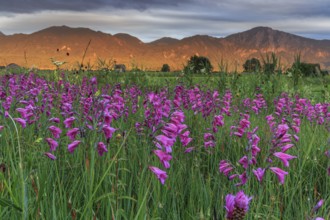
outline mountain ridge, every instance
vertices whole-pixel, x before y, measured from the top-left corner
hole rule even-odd
[[[63,68],[75,69],[79,66],[78,61],[81,61],[85,50],[87,49],[84,65],[93,65],[97,69],[97,63],[99,59],[115,60],[116,62],[125,64],[128,68],[138,67],[147,70],[159,70],[164,63],[169,64],[172,70],[180,70],[191,56],[196,55],[205,56],[209,58],[212,64],[216,67],[217,63],[224,62],[228,65],[229,70],[241,70],[245,60],[254,57],[261,59],[267,52],[274,52],[279,56],[284,67],[289,67],[294,60],[294,56],[300,53],[302,61],[316,63],[320,63],[323,68],[330,69],[330,40],[317,40],[296,35],[266,27],[259,26],[245,31],[219,38],[206,35],[196,35],[179,39],[164,37],[148,43],[143,42],[138,38],[126,33],[111,34],[82,27],[78,28],[73,28],[66,26],[53,26],[28,34],[0,35],[0,45],[2,49],[0,52],[0,65],[5,65],[9,63],[16,63],[23,66],[35,66],[42,69],[49,68],[55,68],[48,59],[64,60],[69,63]],[[90,45],[87,44],[91,41]]]

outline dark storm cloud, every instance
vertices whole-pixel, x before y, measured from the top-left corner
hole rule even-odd
[[[174,0],[32,0],[2,0],[0,10],[0,12],[19,13],[28,13],[46,10],[57,10],[80,11],[85,11],[101,9],[106,8],[134,9],[140,10],[144,10],[150,7],[178,6],[178,1]],[[194,0],[184,0],[179,2],[180,4],[192,1]]]
[[[330,12],[330,1],[328,0],[299,0],[239,0],[179,0],[93,0],[1,0],[0,12],[15,13],[30,13],[47,10],[58,11],[82,11],[118,9],[135,9],[140,11],[157,8],[162,9],[175,9],[184,12],[191,9],[197,17],[203,15],[200,19],[221,20],[236,21],[241,20],[245,21],[249,19],[264,19],[268,20],[277,17],[292,17],[329,16]],[[212,15],[208,16],[205,12],[211,11]],[[218,12],[215,16],[214,12]]]
[[[125,32],[134,35],[147,42],[166,36],[180,38],[200,34],[221,37],[234,33],[244,31],[257,26],[268,26],[275,29],[318,39],[330,39],[330,0],[324,0],[207,0],[87,0],[0,0],[0,29],[4,34],[23,33],[30,33],[53,25],[67,25],[73,27],[85,27],[109,33]]]

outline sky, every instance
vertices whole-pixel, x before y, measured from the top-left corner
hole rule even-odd
[[[208,35],[216,37],[224,37],[234,33],[245,31],[257,26],[265,26],[306,37],[317,39],[330,39],[330,0],[180,0],[56,0],[0,0],[0,31],[7,35],[18,33],[32,33],[48,27],[66,25],[72,27],[85,27],[111,34],[126,33],[137,37],[144,42],[149,42],[164,37],[171,37],[180,39],[195,35]]]

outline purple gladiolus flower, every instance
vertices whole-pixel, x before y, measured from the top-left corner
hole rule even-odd
[[[293,135],[294,138],[297,143],[299,141],[299,137],[297,135]]]
[[[104,152],[108,152],[108,151],[105,144],[103,142],[99,142],[97,146],[98,153],[101,157],[104,153]]]
[[[10,108],[12,101],[12,97],[10,96],[9,95],[6,99],[6,101],[2,102],[2,105],[7,112]]]
[[[67,135],[69,138],[69,139],[73,141],[74,140],[75,140],[77,133],[78,135],[79,129],[80,128],[74,128],[72,129],[67,131]]]
[[[210,147],[214,147],[215,145],[214,139],[215,141],[215,139],[213,134],[209,133],[205,133],[204,136],[204,147],[206,148]]]
[[[155,150],[153,151],[156,155],[161,161],[164,166],[164,167],[168,169],[170,167],[170,163],[169,162],[172,158],[172,156],[160,150]]]
[[[106,138],[108,139],[112,138],[113,133],[117,130],[116,129],[107,125],[104,125],[103,127],[103,131],[105,135]]]
[[[245,170],[241,175],[238,175],[239,178],[241,182],[240,182],[234,185],[237,186],[245,185],[247,181],[247,175]]]
[[[324,200],[322,199],[313,207],[312,212],[315,213],[321,208],[324,202]]]
[[[17,108],[16,111],[20,113],[22,118],[26,119],[27,118],[28,110],[24,108]]]
[[[66,118],[63,123],[64,123],[66,129],[67,128],[71,128],[72,125],[75,119],[75,117],[68,117],[70,118]]]
[[[214,135],[210,133],[205,133],[204,136],[204,141],[213,140],[215,140]]]
[[[211,140],[210,141],[204,142],[204,147],[207,148],[211,147],[215,147],[215,142]]]
[[[229,174],[233,169],[232,165],[225,160],[221,160],[219,164],[219,172],[222,173],[226,176],[230,175]]]
[[[170,123],[168,123],[163,127],[162,132],[162,133],[166,135],[167,137],[174,138],[178,135],[178,130],[179,130],[178,126],[174,125],[176,124]]]
[[[229,181],[230,179],[230,181],[234,179],[240,175],[238,174],[232,174],[234,175],[230,175],[228,178]]]
[[[174,145],[175,141],[175,139],[174,138],[170,138],[164,135],[159,135],[155,137],[157,141],[158,140],[160,142],[163,147],[165,147],[167,153],[171,153],[172,151],[171,147]]]
[[[283,163],[285,167],[289,167],[289,160],[291,160],[298,157],[294,156],[280,152],[277,152],[273,154],[275,156],[279,158]]]
[[[175,111],[171,116],[171,121],[176,124],[180,124],[184,122],[185,117],[183,112],[179,111]]]
[[[96,77],[92,77],[90,80],[90,83],[93,85],[97,84],[97,78]]]
[[[26,120],[25,120],[21,118],[14,118],[14,120],[18,122],[22,127],[23,128],[27,127],[26,126]]]
[[[249,162],[247,156],[243,156],[239,161],[239,163],[244,167],[242,168],[247,169],[249,165]]]
[[[92,125],[88,124],[87,123],[86,127],[91,130],[94,130],[94,127]]]
[[[225,199],[226,201],[225,208],[227,213],[226,214],[226,218],[229,219],[233,218],[234,211],[235,207],[235,196],[231,194],[227,194]]]
[[[156,167],[150,166],[149,167],[149,168],[157,177],[161,183],[162,184],[164,185],[165,181],[167,178],[168,177],[166,172]]]
[[[62,133],[62,130],[59,128],[55,126],[50,126],[48,129],[51,131],[55,139],[56,138],[60,138],[60,134]]]
[[[291,139],[292,135],[290,134],[284,134],[281,138],[280,143],[290,143],[291,141]]]
[[[218,131],[218,127],[222,126],[221,127],[224,125],[223,116],[221,115],[217,115],[219,116],[214,116],[214,118],[212,124],[212,129],[214,133],[217,133]]]
[[[249,128],[250,127],[250,123],[247,119],[243,118],[239,123],[239,124],[242,129]]]
[[[292,129],[293,129],[295,133],[299,133],[300,129],[300,127],[293,125],[292,124]]]
[[[326,150],[324,154],[329,158],[330,158],[330,149],[328,150]],[[2,127],[3,127],[3,126],[2,125]]]
[[[104,115],[104,121],[106,125],[110,125],[113,119],[113,118],[109,112],[106,112]]]
[[[43,154],[47,155],[46,156],[52,160],[56,160],[56,156],[55,156],[52,154],[48,152],[47,152]]]
[[[245,195],[243,190],[237,193],[236,196],[229,194],[226,197],[226,203],[225,207],[226,211],[226,218],[229,220],[239,219],[243,219],[249,208],[249,204],[252,199],[252,197],[249,197]],[[241,216],[238,218],[234,216],[236,216]]]
[[[286,151],[294,146],[294,144],[287,144],[281,147],[281,152],[285,153]]]
[[[259,147],[258,146],[259,141],[260,143],[260,138],[255,134],[253,133],[257,131],[255,130],[259,128],[257,126],[254,130],[252,135],[250,139],[249,137],[249,139],[251,143],[251,150],[252,156],[257,156],[257,154],[261,151]]]
[[[183,131],[188,127],[186,124],[177,124],[178,130],[177,134],[178,133],[179,134]]]
[[[49,121],[56,123],[60,123],[60,119],[58,118],[50,118]]]
[[[234,131],[234,135],[235,135],[241,138],[243,135],[244,134],[244,130],[242,128],[238,128],[238,129],[235,133]]]
[[[184,153],[188,153],[192,152],[195,148],[196,147],[188,147],[190,148],[186,148],[186,151],[185,149]]]
[[[279,124],[277,128],[276,135],[277,138],[279,139],[283,137],[287,132],[289,128],[290,127],[286,124]]]
[[[0,126],[0,130],[1,132],[4,128],[4,126]]]
[[[73,152],[77,146],[82,142],[78,140],[73,141],[71,144],[68,145],[68,150],[70,153],[74,153]]]
[[[47,138],[45,139],[50,147],[51,152],[52,151],[55,151],[58,146],[58,142],[51,138]]]
[[[324,218],[320,217],[316,217],[315,220],[326,220]]]
[[[247,212],[249,208],[249,203],[252,198],[253,197],[248,197],[245,195],[243,190],[241,191],[240,191],[236,194],[235,201],[235,206],[239,208],[245,210],[243,211]]]
[[[284,184],[285,176],[286,175],[289,173],[279,168],[275,167],[270,167],[269,169],[274,173],[276,174],[280,183],[280,184]]]
[[[255,169],[257,170],[253,170],[253,172],[259,182],[261,182],[263,178],[265,171],[265,169],[259,168]]]
[[[184,133],[180,135],[180,139],[183,146],[187,146],[192,140],[193,139],[189,137],[190,132],[189,131],[185,131]]]

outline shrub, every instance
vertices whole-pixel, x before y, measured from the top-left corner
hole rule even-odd
[[[260,70],[261,64],[260,66],[260,62],[257,58],[254,58],[250,59],[246,60],[246,61],[243,65],[244,71],[247,72],[256,72]]]
[[[170,72],[170,66],[167,64],[163,64],[162,69],[161,67],[161,72]]]
[[[321,71],[320,64],[316,63],[308,63],[302,62],[299,67],[303,76],[316,76],[320,75]]]

